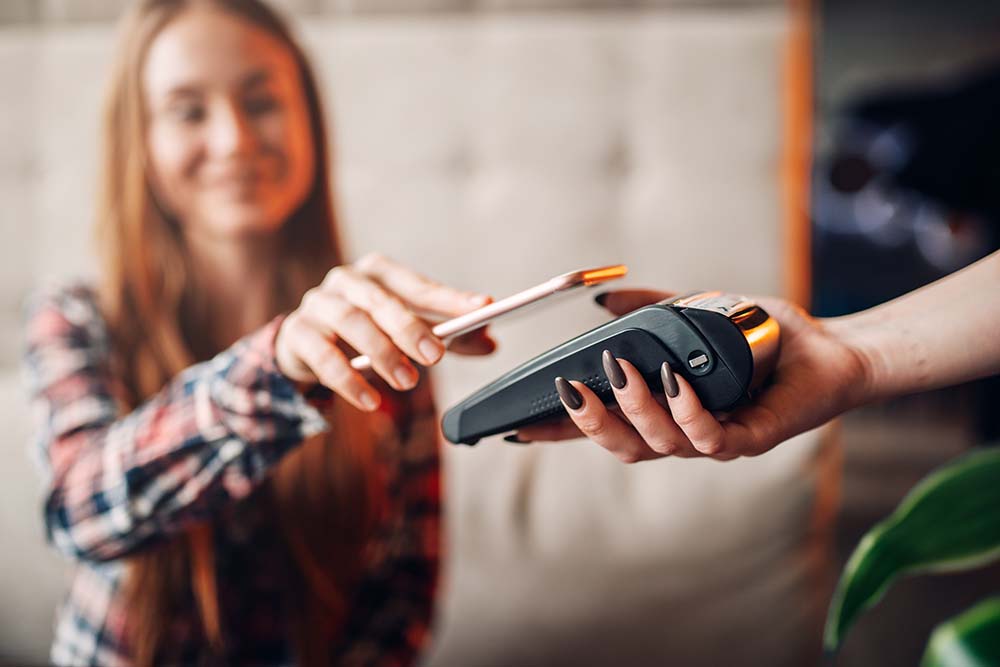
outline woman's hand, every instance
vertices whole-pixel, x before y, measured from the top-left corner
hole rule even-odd
[[[337,345],[339,340],[371,358],[373,370],[396,390],[409,390],[417,384],[418,373],[412,362],[431,367],[441,359],[445,346],[421,315],[446,319],[466,313],[490,302],[489,296],[454,289],[435,282],[383,256],[371,254],[353,264],[334,267],[321,284],[305,293],[299,307],[283,321],[276,339],[276,358],[279,369],[290,379],[304,383],[322,383],[360,409],[371,411],[378,407],[381,397],[362,374],[351,367],[349,358]],[[489,354],[496,345],[483,328],[455,339],[450,348],[462,354]]]
[[[766,298],[756,300],[781,324],[781,351],[770,385],[749,404],[719,417],[704,409],[690,385],[666,365],[663,371],[664,394],[653,395],[638,370],[626,360],[604,354],[604,365],[618,404],[610,411],[586,385],[571,378],[556,382],[571,421],[537,425],[522,429],[517,435],[517,441],[557,440],[586,436],[611,452],[627,463],[667,456],[693,457],[704,456],[724,460],[764,453],[788,438],[819,425],[867,399],[870,391],[870,364],[860,350],[849,343],[841,321],[813,319],[788,301]],[[602,304],[616,316],[668,297],[667,293],[632,290],[606,293]]]

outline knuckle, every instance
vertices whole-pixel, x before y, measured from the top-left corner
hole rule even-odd
[[[672,441],[656,440],[651,440],[648,444],[651,449],[657,453],[666,456],[674,455],[678,448]]]
[[[416,340],[426,333],[428,326],[411,312],[407,311],[405,314],[401,315],[400,320],[398,325],[399,329],[399,333],[405,340]]]
[[[382,253],[376,252],[369,252],[364,255],[354,263],[358,268],[364,270],[373,270],[383,265],[388,260]]]
[[[414,293],[419,300],[424,301],[432,301],[440,298],[441,292],[440,286],[426,278],[420,276],[416,276],[412,283]]]
[[[286,316],[281,326],[281,330],[294,336],[301,333],[305,324],[299,310],[295,310]]]
[[[317,364],[316,374],[323,379],[325,384],[332,387],[344,387],[349,384],[355,372],[347,365],[343,363],[337,356],[330,352],[327,352],[322,354]]]
[[[363,324],[368,318],[367,314],[361,309],[356,306],[345,301],[338,302],[337,315],[343,326],[351,326]]]
[[[617,394],[618,403],[622,410],[631,417],[642,418],[646,416],[649,411],[648,404],[639,397],[628,391],[628,386],[624,391]]]
[[[695,426],[700,422],[698,413],[694,411],[682,410],[684,411],[675,411],[674,416],[675,422],[683,429],[687,429]]]
[[[303,296],[300,305],[301,309],[309,311],[314,309],[320,297],[318,289],[314,287],[306,291]]]
[[[606,421],[598,417],[589,416],[576,419],[577,425],[581,431],[591,437],[599,437],[605,434],[607,430],[607,426]]]
[[[701,439],[698,443],[698,449],[703,453],[710,456],[715,456],[724,454],[723,440],[718,436],[713,436]]]
[[[369,342],[369,349],[365,352],[374,360],[376,360],[386,365],[399,363],[401,355],[398,348],[387,337],[380,335],[374,335]]]
[[[623,449],[615,452],[615,456],[624,464],[635,464],[642,460],[638,452],[632,449]]]
[[[330,269],[327,273],[323,281],[324,284],[329,285],[335,285],[343,282],[345,278],[349,275],[349,270],[343,265],[339,265]]]
[[[381,314],[390,317],[403,308],[402,304],[396,296],[381,288],[376,287],[369,292],[368,299],[368,305],[373,312],[377,311]]]

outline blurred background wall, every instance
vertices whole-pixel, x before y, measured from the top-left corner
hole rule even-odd
[[[819,315],[834,315],[861,310],[932,281],[996,249],[1000,243],[1000,161],[1000,124],[1000,4],[971,0],[943,3],[926,0],[837,1],[817,3],[815,160],[812,193],[812,309]],[[865,530],[890,512],[904,492],[941,462],[970,447],[1000,441],[1000,383],[994,378],[959,387],[913,396],[858,410],[841,419],[845,466],[837,539],[839,558],[844,560]],[[918,664],[927,634],[936,623],[955,614],[990,591],[1000,590],[1000,568],[994,566],[975,573],[904,580],[858,626],[844,647],[843,656],[851,664]],[[886,643],[885,639],[906,627],[913,638]]]
[[[333,128],[338,201],[353,254],[381,250],[451,283],[503,295],[577,266],[628,262],[634,284],[705,285],[755,292],[782,291],[782,235],[778,190],[781,59],[788,17],[780,4],[751,2],[735,8],[664,3],[643,8],[580,2],[374,2],[287,3],[320,71]],[[797,655],[816,640],[818,562],[800,555],[811,524],[814,481],[815,442],[758,464],[761,474],[745,475],[745,466],[626,469],[597,447],[521,448],[490,441],[472,450],[447,448],[450,573],[432,662],[437,665],[654,663],[664,652],[712,665],[727,654],[712,640],[714,622],[724,622],[763,661]],[[9,466],[3,473],[3,542],[19,547],[3,558],[0,654],[16,663],[43,660],[64,563],[44,546],[39,518],[39,484],[24,455],[30,434],[16,372],[19,306],[28,289],[42,281],[95,272],[89,246],[100,99],[121,2],[3,3],[6,23],[0,34],[4,206],[3,374]],[[445,406],[510,366],[604,319],[587,295],[498,328],[503,350],[493,360],[441,364],[438,387]],[[775,632],[763,634],[738,618],[756,603],[794,607]],[[749,523],[731,509],[743,501],[776,506],[782,497],[792,499],[780,510]],[[766,583],[723,611],[715,597],[753,576]],[[703,493],[717,498],[708,512],[662,512],[686,496]],[[640,617],[669,618],[662,601],[686,610],[686,623],[639,623]],[[730,568],[696,566],[698,560],[721,563],[737,553],[754,554]],[[691,540],[706,521],[718,525],[718,540]],[[789,566],[762,577],[772,560]],[[712,257],[720,240],[723,261]]]
[[[624,261],[632,268],[629,284],[786,294],[796,292],[787,266],[802,258],[824,281],[850,272],[843,260],[856,251],[830,242],[818,187],[801,230],[788,229],[778,176],[782,158],[791,14],[783,2],[761,0],[284,0],[321,73],[333,125],[338,201],[353,254],[379,249],[441,279],[501,295],[576,266]],[[495,442],[447,452],[450,571],[437,640],[427,661],[434,665],[584,664],[805,665],[814,657],[829,584],[831,539],[842,560],[864,528],[879,520],[924,471],[977,442],[976,410],[953,410],[972,401],[949,394],[860,412],[844,420],[840,435],[846,452],[843,520],[834,534],[830,506],[838,477],[840,445],[811,435],[757,460],[731,463],[667,462],[625,468],[594,447],[514,448]],[[0,5],[0,411],[6,431],[0,501],[0,659],[17,665],[44,662],[65,563],[43,545],[38,482],[26,455],[30,434],[17,372],[20,305],[29,288],[47,280],[95,273],[89,245],[100,98],[121,0],[1,0]],[[915,85],[990,59],[998,34],[990,3],[922,3],[820,2],[814,10],[815,89],[792,92],[816,97],[817,158],[812,180],[822,180],[840,146],[845,109],[889,82]],[[840,665],[914,665],[927,631],[940,618],[967,605],[983,582],[980,575],[901,587],[850,638]],[[503,349],[491,361],[446,361],[439,370],[438,394],[445,406],[504,370],[603,318],[584,298],[496,326]],[[805,290],[831,314],[866,305],[828,297],[856,293],[836,286],[829,291]],[[914,272],[912,287],[928,280],[917,255],[893,265]],[[812,251],[788,242],[811,229]]]

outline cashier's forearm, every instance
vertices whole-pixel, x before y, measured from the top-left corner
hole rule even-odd
[[[1000,252],[995,252],[977,263],[927,286],[887,303],[853,315],[826,320],[825,325],[860,352],[868,369],[864,394],[867,402],[959,383],[1000,373]]]

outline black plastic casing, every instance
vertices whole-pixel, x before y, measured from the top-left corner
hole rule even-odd
[[[748,397],[751,387],[759,383],[773,365],[777,350],[777,340],[769,340],[766,358],[751,348],[754,337],[748,337],[747,331],[759,330],[765,320],[777,337],[777,324],[758,306],[751,304],[738,313],[725,314],[708,309],[679,305],[673,300],[640,308],[566,342],[508,372],[447,411],[441,421],[444,435],[451,443],[474,445],[483,437],[509,431],[563,414],[564,410],[554,386],[554,379],[559,376],[583,382],[606,403],[614,402],[614,395],[602,367],[602,352],[607,349],[616,357],[626,359],[639,370],[652,390],[663,391],[659,367],[665,361],[689,382],[706,408],[713,411],[722,411],[732,408]],[[702,356],[707,356],[707,362],[691,365]]]

